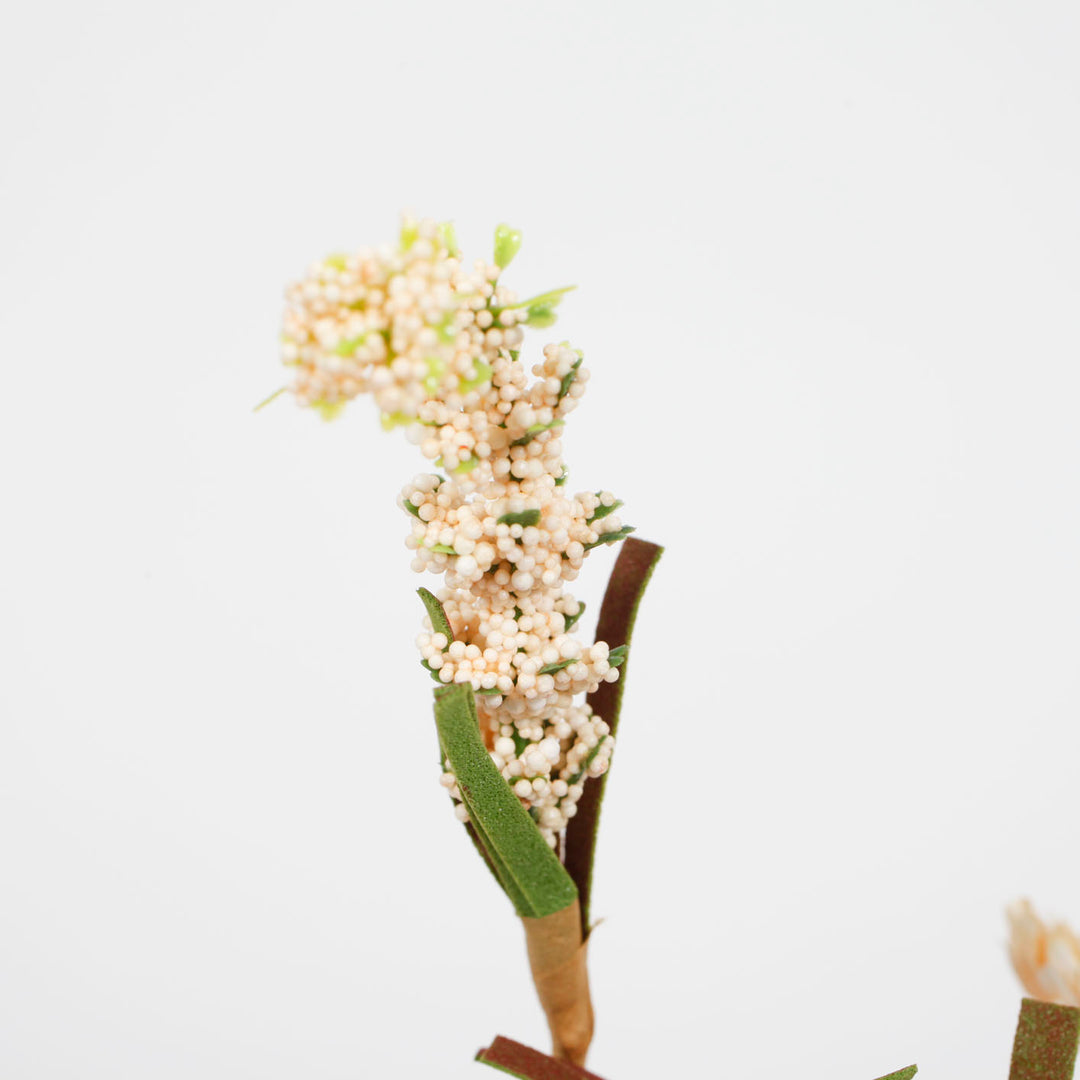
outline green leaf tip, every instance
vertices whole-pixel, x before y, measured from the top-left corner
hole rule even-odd
[[[635,531],[635,527],[631,526],[624,526],[617,531],[601,534],[596,541],[584,545],[585,550],[589,550],[601,545],[614,543],[622,540]]]
[[[458,243],[454,226],[452,222],[443,222],[438,224],[437,231],[440,241],[450,256],[457,257],[460,255],[460,249]]]
[[[491,759],[480,733],[473,690],[468,684],[448,684],[434,690],[436,724],[442,753],[455,777],[472,826],[497,877],[520,916],[540,918],[570,906],[578,896],[573,881]]]
[[[587,520],[587,524],[601,519],[611,514],[624,505],[623,500],[615,500],[611,505],[607,506],[601,504]]]
[[[911,1080],[916,1074],[918,1070],[917,1065],[912,1065],[879,1078],[877,1080]]]
[[[499,224],[495,231],[494,261],[500,269],[504,269],[509,265],[520,249],[522,242],[522,235],[520,231],[516,230],[505,224]]]
[[[428,589],[421,587],[417,591],[425,607],[432,624],[433,632],[442,633],[447,639],[447,649],[454,638],[453,629],[439,599]]]
[[[586,608],[586,604],[579,601],[579,605],[578,612],[573,615],[564,615],[564,632],[568,632],[580,619],[584,613]]]
[[[571,367],[570,371],[562,378],[558,394],[558,402],[561,402],[569,391],[583,362],[583,356],[579,355],[578,359],[574,363]]]
[[[538,674],[553,674],[566,668],[577,661],[575,658],[568,658],[544,666],[539,670]]]
[[[512,512],[501,515],[497,520],[497,524],[518,525],[525,527],[535,526],[539,524],[541,514],[541,510],[533,508],[518,512]]]
[[[529,428],[524,435],[512,441],[510,445],[516,447],[527,445],[538,436],[546,431],[556,429],[564,425],[564,420],[557,418],[545,424],[536,424]]]
[[[618,668],[626,661],[628,654],[628,645],[624,644],[613,648],[609,651],[608,660],[610,666]]]
[[[408,251],[413,245],[419,237],[419,225],[417,221],[410,216],[405,216],[402,221],[399,237],[400,248],[404,252]]]
[[[1080,1041],[1080,1008],[1023,998],[1013,1048],[1009,1080],[1072,1080]]]

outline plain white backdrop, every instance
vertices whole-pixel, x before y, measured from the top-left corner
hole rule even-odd
[[[915,1061],[933,1079],[1005,1076],[1020,994],[1004,955],[1004,904],[1019,894],[1080,925],[1078,455],[1080,16],[1074,3],[940,2],[266,3],[43,3],[8,9],[1,38],[3,383],[0,395],[0,1074],[7,1080],[341,1080],[377,1077],[481,1078],[471,1055],[497,1033],[544,1046],[517,921],[470,847],[439,786],[429,687],[412,645],[422,617],[394,495],[423,459],[362,402],[331,426],[281,400],[257,415],[250,407],[281,383],[277,339],[283,285],[325,253],[395,238],[399,211],[455,220],[467,255],[486,255],[496,222],[519,226],[526,242],[507,279],[524,293],[576,282],[556,330],[531,334],[528,349],[565,336],[584,349],[594,380],[564,439],[576,490],[613,489],[642,536],[668,545],[641,616],[603,823],[590,962],[599,1024],[591,1066],[610,1080],[679,1076],[866,1080]],[[596,609],[614,552],[592,558],[576,591]]]

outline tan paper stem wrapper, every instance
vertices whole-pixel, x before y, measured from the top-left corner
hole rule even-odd
[[[553,1041],[552,1057],[583,1067],[594,1030],[594,1019],[588,984],[586,952],[587,946],[582,937],[579,901],[575,900],[569,907],[542,918],[522,917],[532,975],[541,1004],[546,1014]]]

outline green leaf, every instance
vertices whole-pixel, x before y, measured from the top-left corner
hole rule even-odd
[[[588,524],[601,519],[611,514],[624,505],[623,500],[617,500],[609,506],[601,505],[593,512],[592,516],[587,519]],[[598,498],[600,493],[596,493]]]
[[[433,628],[433,632],[442,633],[447,639],[448,644],[454,640],[454,635],[452,627],[439,599],[426,588],[422,587],[416,590],[425,607]]]
[[[541,513],[540,509],[528,509],[523,511],[504,514],[497,519],[497,524],[502,524],[513,525],[517,524],[526,527],[535,526],[539,524]]]
[[[567,293],[576,289],[576,286],[569,286],[547,291],[543,293],[494,310],[498,312],[505,310],[516,310],[522,308],[532,308],[538,306],[546,306],[552,308],[558,306]]]
[[[458,257],[460,253],[454,226],[452,222],[442,222],[437,227],[437,232],[441,243],[451,257]]]
[[[578,358],[567,373],[561,380],[558,396],[558,402],[561,402],[568,392],[576,377],[577,373],[583,362],[583,357],[579,354]]]
[[[366,339],[366,333],[351,339],[341,340],[334,348],[334,352],[341,357],[351,357],[355,351]]]
[[[482,688],[474,692],[479,696],[491,696],[501,694],[504,692],[496,687],[494,688]]]
[[[311,402],[311,406],[319,413],[322,420],[328,422],[337,419],[345,408],[346,402],[344,401],[331,402],[321,401]]]
[[[916,1074],[918,1070],[916,1065],[913,1065],[886,1075],[878,1080],[911,1080]]]
[[[528,309],[525,324],[533,328],[547,328],[553,325],[558,320],[554,309],[555,305],[548,303],[532,305]]]
[[[622,540],[635,531],[635,527],[631,526],[624,526],[617,531],[603,534],[599,536],[597,540],[591,543],[584,545],[586,551],[604,544],[611,544]]]
[[[405,217],[402,222],[399,239],[401,250],[404,252],[409,250],[419,237],[419,233],[418,222],[411,217]]]
[[[275,400],[289,388],[286,386],[282,386],[264,399],[253,408],[253,412],[258,412]]]
[[[481,737],[472,688],[464,684],[454,684],[435,689],[435,715],[441,749],[453,773],[472,823],[506,891],[519,915],[539,918],[567,908],[577,898],[577,890],[563,866],[492,761]]]
[[[563,465],[560,476],[554,481],[555,486],[562,486],[567,482],[569,475],[569,470],[567,466]]]
[[[381,426],[384,431],[390,431],[398,427],[404,426],[408,426],[414,423],[424,423],[416,417],[400,412],[392,412],[394,413],[381,412],[379,417]],[[429,423],[424,426],[432,426]]]
[[[438,670],[434,668],[425,660],[421,658],[421,666],[430,673],[434,681],[442,685],[442,681],[439,676]]]
[[[520,231],[516,230],[505,224],[500,224],[495,231],[494,261],[500,269],[505,269],[517,254],[522,244],[522,235]]]
[[[420,519],[419,508],[414,504],[413,504],[409,498],[403,498],[403,506],[407,512],[418,519]]]
[[[579,609],[576,615],[564,615],[564,632],[568,632],[577,623],[584,613],[586,606],[584,602],[579,602]]]
[[[512,441],[511,445],[517,447],[526,445],[543,432],[563,426],[564,422],[562,419],[555,419],[546,424],[536,424],[527,429],[526,433],[522,436]]]
[[[477,388],[490,382],[493,374],[493,370],[490,365],[482,360],[475,360],[473,365],[477,375],[472,379],[465,379],[463,376],[459,381],[459,390],[464,393]]]
[[[570,658],[561,660],[544,666],[540,670],[538,674],[553,674],[566,668],[572,664],[578,662],[578,658]]]
[[[333,269],[340,271],[344,271],[347,267],[347,256],[343,254],[334,254],[327,257],[324,261],[325,265]]]
[[[628,653],[628,645],[624,644],[613,648],[609,651],[608,662],[612,667],[620,667],[626,660]]]

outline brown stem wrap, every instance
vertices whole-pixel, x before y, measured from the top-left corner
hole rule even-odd
[[[583,1067],[594,1030],[594,1019],[588,983],[586,948],[582,935],[579,903],[576,899],[570,906],[553,914],[539,918],[522,917],[532,975],[541,1004],[546,1014],[553,1041],[552,1057]]]

